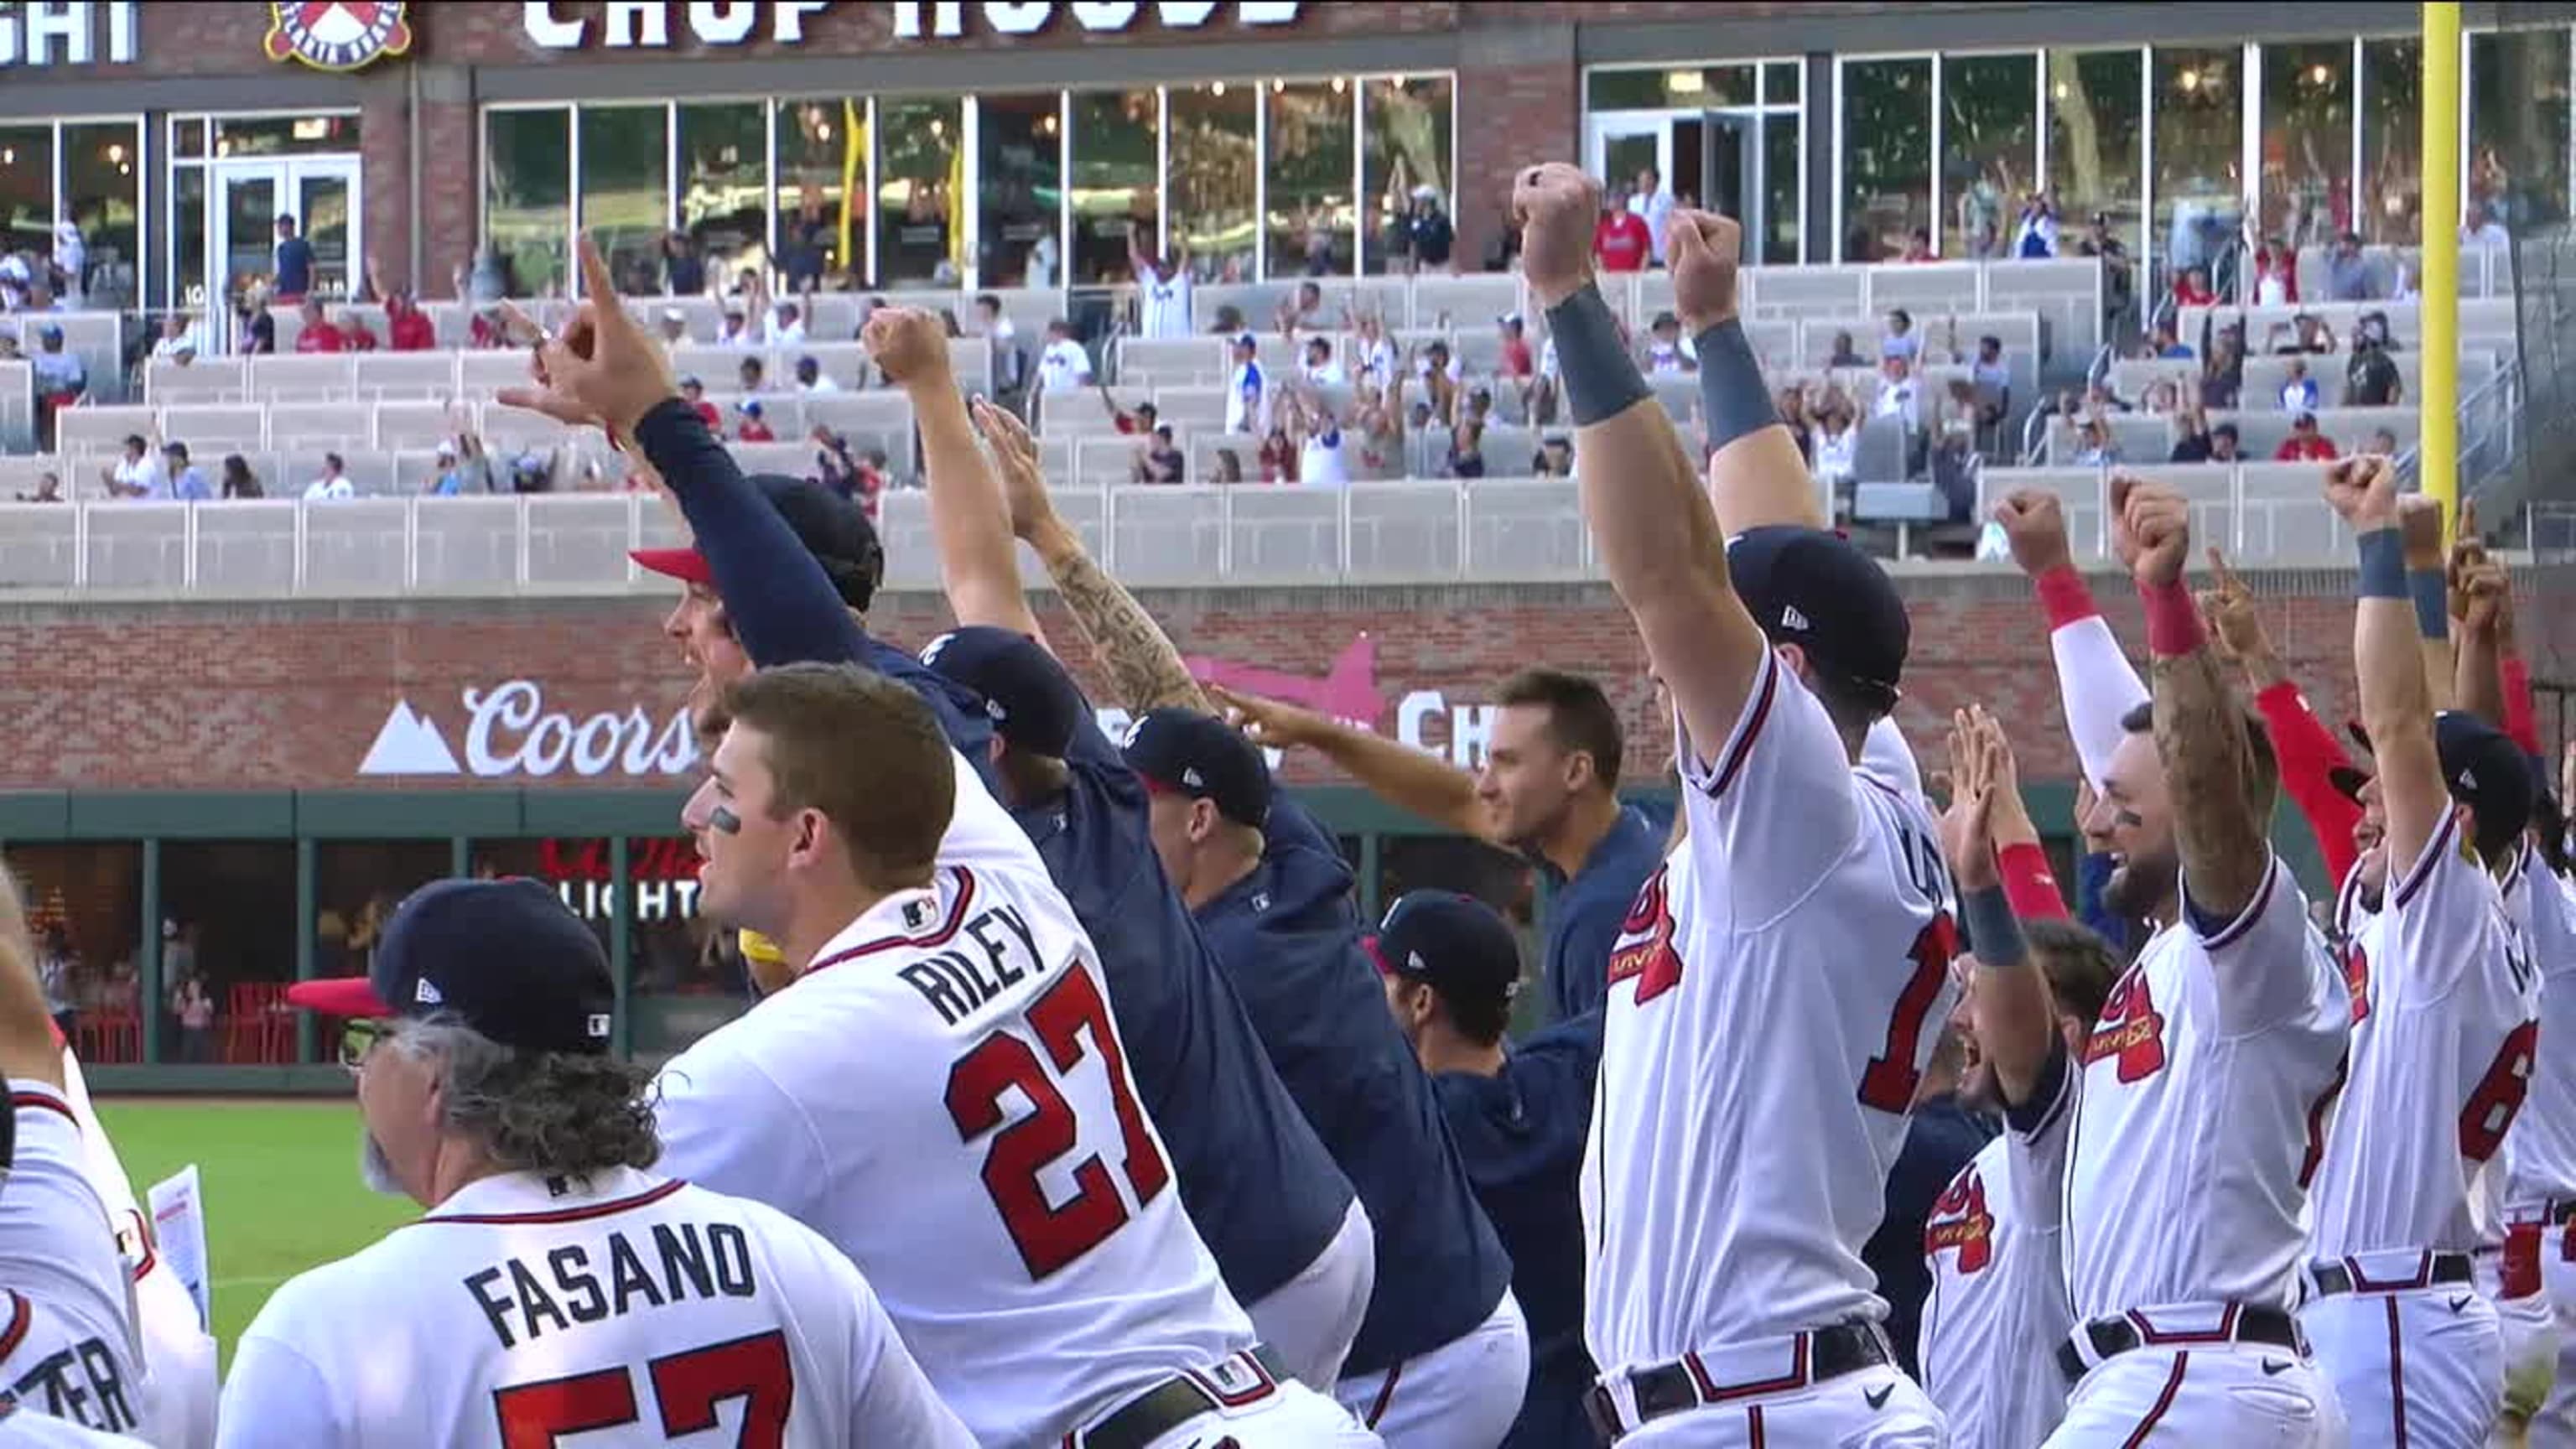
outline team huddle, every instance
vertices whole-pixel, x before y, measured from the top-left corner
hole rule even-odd
[[[218,1402],[211,1345],[168,1279],[46,1017],[14,895],[0,895],[0,1058],[13,1092],[0,1445],[972,1447],[1895,1446],[2576,1444],[2576,1180],[2576,1053],[2538,1049],[2576,1021],[2576,901],[2511,645],[2506,574],[2375,457],[2334,465],[2323,486],[2357,541],[2354,656],[2370,770],[2360,772],[2275,669],[2240,584],[2192,593],[2188,503],[2143,481],[2114,479],[2112,537],[2144,607],[2150,675],[2137,675],[2076,574],[2055,500],[2016,494],[2000,518],[2043,603],[2119,944],[2070,920],[1993,715],[1957,714],[1939,811],[1893,718],[1909,646],[1905,604],[1879,565],[1835,533],[1735,316],[1736,223],[1681,210],[1668,235],[1677,303],[1697,343],[1709,452],[1694,456],[1641,376],[1590,271],[1599,185],[1554,164],[1519,178],[1523,271],[1560,357],[1588,530],[1669,706],[1681,800],[1670,843],[1593,972],[1598,1066],[1585,1143],[1555,1189],[1580,1206],[1580,1369],[1569,1376],[1389,1003],[1451,943],[1501,926],[1481,905],[1404,897],[1372,935],[1339,852],[1154,624],[1052,511],[1024,428],[956,387],[934,318],[885,308],[866,327],[871,359],[915,399],[942,580],[958,626],[915,658],[866,630],[883,554],[864,520],[811,485],[743,475],[674,388],[666,354],[612,301],[537,339],[533,383],[502,400],[608,433],[666,489],[695,545],[637,555],[686,589],[667,626],[691,667],[710,768],[682,814],[701,856],[701,909],[741,936],[760,999],[650,1077],[609,1054],[616,995],[598,938],[529,881],[441,881],[392,915],[365,978],[299,984],[290,999],[343,1025],[370,1185],[421,1203],[420,1222],[281,1287],[240,1342]],[[1943,1191],[1923,1235],[1932,1290],[1903,1354],[1863,1251],[1945,1032],[1969,1049],[1964,1094],[2008,1125]],[[1039,556],[1135,726],[1113,741],[1041,626],[1018,571],[1023,543]],[[2326,929],[2269,841],[2277,795],[2300,806],[2342,885]],[[616,294],[586,239],[588,296]]]

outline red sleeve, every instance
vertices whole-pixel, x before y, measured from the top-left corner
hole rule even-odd
[[[2072,565],[2063,565],[2049,570],[2035,578],[2034,588],[2048,618],[2051,631],[2098,615],[2099,609],[2082,575]]]
[[[2349,761],[2293,682],[2282,681],[2256,695],[2256,704],[2270,732],[2281,773],[2281,784],[2309,824],[2332,879],[2339,886],[2358,858],[2351,835],[2362,814],[2360,806],[2332,784],[2331,771]]]
[[[2529,669],[2526,662],[2516,654],[2506,653],[2500,663],[2504,718],[2499,725],[2526,754],[2539,755],[2543,754],[2537,734],[2535,709]]]
[[[2034,841],[2005,845],[1998,853],[1998,864],[2006,893],[2016,915],[2025,920],[2066,918],[2069,913],[2043,847]]]

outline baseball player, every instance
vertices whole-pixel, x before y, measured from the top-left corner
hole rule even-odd
[[[2518,880],[2532,789],[2519,748],[2496,729],[2458,710],[2434,716],[2398,535],[2394,469],[2380,460],[2357,460],[2333,470],[2328,497],[2355,529],[2362,562],[2354,648],[2360,703],[2378,769],[2367,789],[2385,816],[2383,908],[2364,924],[2347,960],[2367,963],[2355,987],[2349,1073],[2314,1182],[2310,1295],[2300,1319],[2335,1386],[2353,1436],[2367,1443],[2483,1444],[2499,1413],[2504,1359],[2495,1309],[2474,1289],[2472,1250],[2501,1229],[2500,1154],[2536,1062],[2539,982],[2522,932],[2507,912],[2499,880]]]
[[[139,1350],[133,1331],[130,1281],[102,1203],[86,1176],[86,1152],[64,1088],[64,1056],[44,1002],[15,878],[0,868],[0,1069],[7,1077],[12,1109],[0,1121],[0,1308],[0,1402],[15,1420],[43,1416],[85,1428],[118,1433],[146,1431]],[[63,1438],[50,1425],[19,1430],[31,1443]]]
[[[965,1449],[974,1441],[936,1397],[856,1269],[815,1232],[773,1209],[647,1173],[659,1153],[643,1073],[607,1058],[614,990],[599,939],[538,882],[439,881],[412,895],[387,922],[368,976],[296,984],[292,1003],[349,1021],[341,1056],[356,1074],[369,1184],[419,1201],[427,1215],[357,1254],[296,1276],[272,1295],[237,1347],[221,1413],[221,1444],[301,1449],[547,1445],[603,1432],[674,1441],[728,1424],[742,1446],[917,1444]]]
[[[1504,1037],[1521,980],[1519,949],[1511,928],[1492,908],[1470,896],[1415,890],[1391,904],[1370,947],[1385,979],[1388,1002],[1431,1080],[1482,1205],[1513,1261],[1513,1292],[1530,1320],[1531,1366],[1527,1393],[1503,1449],[1553,1449],[1591,1441],[1586,1399],[1596,1372],[1582,1341],[1583,1245],[1578,1182],[1600,1056],[1601,1018],[1597,1013],[1554,1025],[1506,1048]]]
[[[926,312],[882,307],[871,315],[865,336],[877,365],[911,394],[928,469],[933,531],[941,551],[945,589],[961,627],[924,650],[924,662],[983,696],[995,724],[994,769],[1003,797],[1098,950],[1142,1101],[1172,1152],[1185,1208],[1261,1337],[1305,1384],[1331,1385],[1367,1311],[1374,1274],[1374,1234],[1353,1189],[1272,1068],[1235,992],[1154,859],[1145,785],[1124,763],[1078,686],[1044,647],[1020,581],[1006,491],[976,441],[980,420],[1002,470],[1037,468],[1034,446],[1017,419],[978,400],[973,417],[948,368],[946,333]]]
[[[14,1401],[0,1400],[0,1449],[151,1449],[140,1439],[85,1428],[77,1424],[22,1409]]]
[[[2184,578],[2189,508],[2179,496],[2119,474],[2112,479],[2115,549],[2134,575],[2148,619],[2157,688],[2151,705],[2128,711],[2087,830],[2110,841],[2118,863],[2104,895],[2123,916],[2146,919],[2155,931],[2111,995],[2085,1050],[2064,1211],[2063,1252],[2076,1327],[2059,1355],[2074,1389],[2054,1443],[2329,1443],[2340,1430],[2330,1385],[2312,1366],[2293,1318],[2305,1246],[2301,1215],[2343,1074],[2351,1000],[2321,940],[2314,938],[2297,884],[2272,855],[2265,835],[2277,774],[2265,735],[2234,703]],[[2118,697],[2060,675],[2070,722],[2082,739]]]
[[[1925,1389],[1947,1417],[1950,1443],[1962,1449],[2009,1449],[2042,1443],[2063,1414],[2066,1386],[2054,1352],[2071,1328],[2060,1263],[2062,1182],[2071,1125],[2074,1070],[2120,966],[2100,937],[2068,920],[2051,884],[2043,886],[2030,918],[2002,875],[2003,860],[2015,847],[2037,852],[2039,836],[2022,805],[2009,749],[1999,726],[1981,708],[1959,718],[1952,735],[1954,805],[1944,820],[1945,850],[1962,893],[1976,959],[1957,1017],[1974,1050],[1962,1099],[2005,1115],[2009,1127],[1948,1184],[1925,1227],[1922,1245],[1932,1283],[1921,1318],[1918,1353]]]
[[[661,1074],[663,1133],[675,1167],[787,1209],[853,1250],[946,1399],[985,1446],[1181,1444],[1224,1435],[1249,1446],[1377,1443],[1329,1401],[1293,1381],[1232,1300],[1179,1203],[1169,1158],[1134,1089],[1095,953],[1025,838],[956,757],[929,709],[904,685],[844,665],[766,669],[730,687],[721,709],[730,726],[683,818],[700,845],[702,909],[770,937],[802,968],[793,983],[676,1057]]]
[[[1735,315],[1736,224],[1701,212],[1675,212],[1669,235],[1677,302],[1695,330],[1711,446],[1709,493],[1633,361],[1592,275],[1589,242],[1600,186],[1570,166],[1528,169],[1516,184],[1526,282],[1546,306],[1577,431],[1583,507],[1602,565],[1632,616],[1674,709],[1685,837],[1635,901],[1610,961],[1604,1060],[1583,1175],[1589,1347],[1604,1373],[1592,1401],[1603,1436],[1661,1445],[1935,1445],[1944,1441],[1940,1413],[1898,1368],[1859,1248],[1875,1228],[1925,1065],[1954,996],[1948,871],[1920,800],[1861,765],[1865,737],[1893,707],[1909,629],[1901,598],[1873,560],[1820,527],[1814,488]]]
[[[2576,1446],[2576,1113],[2576,1053],[2551,1049],[2539,1054],[2524,1109],[2507,1139],[2509,1237],[2503,1253],[2501,1281],[2492,1293],[2508,1320],[2508,1403],[2537,1403],[2528,1415],[2530,1442],[2536,1446]],[[2540,1035],[2543,1044],[2576,1040],[2576,880],[2549,863],[2565,860],[2562,843],[2548,849],[2536,846],[2526,853],[2523,882],[2512,903],[2527,911],[2534,960],[2543,977]],[[2529,1323],[2530,1308],[2546,1305],[2544,1322]],[[2513,1355],[2518,1328],[2531,1354]]]

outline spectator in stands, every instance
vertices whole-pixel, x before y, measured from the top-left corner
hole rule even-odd
[[[817,424],[810,431],[809,440],[816,447],[813,480],[845,500],[853,500],[857,497],[860,465],[850,448],[847,438],[832,431],[828,426]]]
[[[1833,499],[1836,519],[1846,519],[1850,516],[1856,468],[1859,433],[1852,404],[1838,387],[1828,387],[1815,410],[1814,453],[1812,466],[1815,479]]]
[[[164,443],[161,449],[164,461],[163,470],[169,481],[168,497],[175,501],[190,502],[212,501],[216,496],[214,489],[202,471],[191,462],[188,448],[184,442],[172,440]]]
[[[1382,388],[1395,378],[1398,359],[1397,349],[1387,334],[1382,317],[1374,312],[1363,312],[1354,320],[1355,352],[1358,363],[1357,379],[1364,386]]]
[[[2320,433],[2314,412],[2302,411],[2294,415],[2291,435],[2280,445],[2275,454],[2275,461],[2295,462],[2334,461],[2340,456],[2333,442]]]
[[[2400,450],[2394,431],[2383,427],[2374,430],[2369,442],[2368,451],[2373,454],[2388,457],[2396,457]]]
[[[1334,344],[1329,337],[1315,336],[1307,339],[1303,351],[1301,371],[1305,381],[1315,386],[1337,386],[1347,382],[1347,376],[1337,359]]]
[[[501,350],[511,346],[510,325],[506,314],[498,304],[479,307],[471,316],[469,323],[468,346],[476,350]]]
[[[161,335],[155,339],[150,356],[154,361],[168,361],[177,366],[191,365],[201,349],[190,313],[173,311],[163,315]]]
[[[742,357],[738,367],[738,391],[746,395],[756,394],[765,390],[765,365],[760,355]]]
[[[1448,477],[1461,480],[1480,479],[1487,476],[1486,462],[1481,449],[1483,424],[1475,420],[1461,420],[1452,428],[1446,466]]]
[[[798,213],[782,227],[781,266],[788,292],[809,294],[819,290],[836,229],[827,214],[820,189],[809,182],[802,189]]]
[[[1138,448],[1131,467],[1131,482],[1139,484],[1177,484],[1183,482],[1186,471],[1186,457],[1176,445],[1169,424],[1157,427]]]
[[[338,353],[348,349],[348,338],[338,327],[327,320],[322,304],[317,299],[307,298],[300,308],[301,324],[295,343],[295,351],[300,354],[323,353]]]
[[[1653,254],[1652,237],[1645,219],[1630,209],[1622,188],[1614,184],[1604,188],[1602,216],[1596,226],[1594,252],[1599,267],[1602,271],[1625,273],[1643,270]]]
[[[181,1061],[190,1064],[211,1064],[214,1059],[214,1002],[201,976],[192,970],[181,975],[172,993],[171,1009],[179,1024],[181,1041]]]
[[[1254,432],[1261,419],[1265,380],[1257,359],[1258,348],[1257,339],[1247,331],[1235,338],[1231,348],[1231,363],[1223,428],[1228,433]]]
[[[408,290],[395,290],[387,294],[385,303],[388,322],[388,349],[395,352],[412,352],[436,350],[438,346],[433,318],[421,309]]]
[[[2193,349],[2178,338],[2173,321],[2168,319],[2156,323],[2149,340],[2141,352],[2146,358],[2158,360],[2173,360],[2188,359],[2194,356]]]
[[[33,283],[36,269],[32,252],[22,251],[0,252],[0,312],[17,312],[25,306],[28,291]]]
[[[2344,403],[2349,406],[2374,407],[2396,406],[2403,401],[2404,390],[2401,371],[2384,346],[2366,331],[2357,334],[2354,350],[2348,362]]]
[[[1213,336],[1232,337],[1248,330],[1248,324],[1239,307],[1229,302],[1217,307],[1210,331]],[[1152,336],[1157,335],[1149,332],[1142,335]]]
[[[274,278],[272,290],[276,301],[287,305],[301,302],[312,289],[314,253],[308,240],[299,235],[296,217],[282,214],[275,223]]]
[[[2113,436],[2106,423],[2100,417],[2087,417],[2078,424],[2073,462],[2077,466],[2104,466],[2120,461],[2120,454]]]
[[[675,348],[685,345],[689,342],[686,313],[681,307],[667,306],[660,310],[659,321],[662,341],[666,347]]]
[[[1975,515],[1983,459],[1976,448],[1972,431],[1963,420],[1945,428],[1929,459],[1930,479],[1948,507],[1947,522],[1967,524]]]
[[[1827,366],[1834,368],[1853,368],[1869,366],[1869,362],[1858,353],[1854,339],[1850,331],[1839,331],[1834,335]]]
[[[1238,484],[1244,481],[1241,458],[1237,450],[1230,448],[1218,448],[1213,455],[1213,475],[1207,481],[1216,485]]]
[[[2305,360],[2293,359],[2288,365],[2287,377],[2279,394],[2279,404],[2284,411],[2296,413],[2310,412],[2319,406],[2319,391],[2316,381],[2308,375]]]
[[[66,501],[61,493],[61,484],[59,475],[51,470],[40,474],[34,494],[22,493],[16,494],[16,501],[24,503],[50,503]]]
[[[2177,439],[2166,460],[2172,464],[2195,464],[2211,461],[2213,449],[2212,439],[2206,423],[2206,414],[2196,406],[2177,413],[2175,422]]]
[[[2133,410],[2130,404],[2116,395],[2110,388],[2106,379],[2098,379],[2088,384],[2081,409],[2088,416],[2107,416],[2113,413],[2126,413]]]
[[[247,499],[259,499],[265,496],[264,488],[243,454],[233,453],[226,456],[221,465],[220,495],[224,500]]]
[[[2232,335],[2222,333],[2206,363],[2201,382],[2202,406],[2211,411],[2234,410],[2239,404],[2242,385],[2243,364],[2238,342]]]
[[[744,305],[740,301],[729,300],[723,305],[722,317],[715,342],[718,346],[751,347],[759,345],[758,337],[750,326]]]
[[[2218,463],[2234,463],[2243,461],[2240,449],[2240,430],[2234,422],[2224,422],[2209,430],[2210,451],[2208,461]]]
[[[2011,406],[2010,368],[2003,355],[2003,345],[2000,337],[1989,334],[1980,337],[1978,355],[1969,368],[1977,403],[1977,426],[1982,433],[2000,430],[2009,414]]]
[[[2045,191],[2035,191],[2027,195],[2017,222],[2012,254],[2019,259],[2047,259],[2057,256],[2059,241],[2057,213],[2053,197]]]
[[[1775,409],[1783,426],[1788,430],[1798,446],[1801,454],[1812,466],[1813,452],[1813,429],[1806,392],[1795,384],[1780,388],[1775,398]]]
[[[797,390],[802,393],[830,393],[840,391],[839,385],[822,370],[818,359],[810,354],[800,357],[794,365],[794,374]]]
[[[88,382],[85,363],[79,355],[65,349],[63,329],[50,321],[39,328],[39,350],[29,358],[36,399],[40,434],[50,436],[49,421],[62,409],[79,404],[86,395]]]
[[[2149,415],[2171,415],[2177,412],[2181,403],[2180,391],[2171,379],[2156,379],[2144,390],[2139,410]]]
[[[693,240],[686,231],[674,230],[664,234],[660,248],[663,272],[662,287],[668,294],[682,296],[703,295],[707,286],[706,267]]]
[[[2295,263],[2296,253],[2278,238],[2266,241],[2255,253],[2252,266],[2253,284],[2252,299],[2255,305],[2269,307],[2295,304],[2299,300]]]
[[[1016,327],[1005,313],[999,296],[988,292],[979,295],[974,302],[978,335],[985,339],[990,358],[990,368],[996,394],[1005,399],[1014,399],[1026,391],[1028,358],[1017,338]]]
[[[1543,439],[1532,463],[1532,473],[1535,477],[1565,479],[1573,477],[1573,453],[1570,439],[1560,436],[1550,436]]]
[[[1094,378],[1089,353],[1075,337],[1071,323],[1063,318],[1048,323],[1047,340],[1038,357],[1037,376],[1041,390],[1050,394],[1066,392],[1090,384]]]
[[[1889,353],[1880,363],[1881,380],[1872,409],[1874,417],[1898,419],[1910,430],[1916,427],[1921,414],[1919,388],[1908,356]]]
[[[805,345],[807,334],[804,319],[798,304],[791,301],[781,301],[771,312],[767,320],[768,331],[766,341],[769,346],[789,348]]]
[[[344,308],[334,324],[344,338],[345,350],[362,353],[379,351],[379,340],[356,311]]]
[[[771,443],[777,441],[775,434],[765,421],[763,404],[759,399],[747,397],[737,402],[735,408],[738,418],[733,440],[742,443]]]
[[[2372,294],[2370,270],[2362,251],[2361,241],[2357,234],[2347,231],[2339,235],[2326,262],[2326,297],[2330,302],[2370,300]],[[2289,300],[2295,302],[2297,298],[2294,290]]]
[[[2196,265],[2185,269],[2174,283],[2173,294],[2177,304],[2183,306],[2213,306],[2218,304],[2219,299],[2211,287],[2207,271],[2204,267]]]
[[[1925,228],[1916,228],[1910,235],[1906,248],[1899,260],[1905,263],[1930,263],[1938,260],[1932,249],[1931,233]]]
[[[2499,250],[2511,246],[2511,235],[2500,219],[2481,203],[2472,203],[2466,209],[2461,235],[2462,246],[2482,249]]]
[[[1257,457],[1262,482],[1266,484],[1297,483],[1298,452],[1283,426],[1273,426],[1263,438]]]
[[[1697,360],[1683,342],[1680,320],[1673,312],[1659,312],[1651,323],[1649,335],[1641,352],[1640,364],[1649,375],[1681,375],[1697,372]]]
[[[1426,184],[1416,187],[1412,194],[1412,210],[1408,220],[1408,243],[1413,271],[1447,271],[1450,267],[1455,238],[1453,226],[1443,207],[1439,189]],[[1506,228],[1516,233],[1517,228]]]
[[[116,464],[101,469],[101,479],[107,497],[121,499],[167,496],[166,480],[160,478],[158,463],[152,457],[148,441],[141,435],[129,434],[123,441],[121,458]]]
[[[1919,361],[1922,340],[1913,330],[1913,320],[1907,310],[1898,307],[1887,312],[1879,353],[1881,359],[1900,358],[1910,365]]]
[[[1299,282],[1291,299],[1283,301],[1277,310],[1276,321],[1278,329],[1283,335],[1292,337],[1315,332],[1325,327],[1323,294],[1318,283],[1310,279]]]
[[[1095,382],[1104,411],[1111,419],[1115,430],[1123,436],[1140,437],[1150,434],[1160,421],[1157,406],[1150,401],[1140,401],[1133,410],[1121,409],[1105,383]]]
[[[1674,194],[1665,187],[1659,171],[1653,167],[1645,167],[1638,172],[1634,190],[1627,199],[1628,210],[1644,222],[1649,239],[1650,254],[1654,263],[1660,266],[1666,262],[1666,231],[1669,218],[1676,205]]]
[[[2289,323],[2275,322],[2266,334],[2265,348],[2276,355],[2323,355],[2337,351],[2340,344],[2330,328],[2315,314],[2300,311]]]
[[[679,378],[678,385],[683,399],[712,432],[720,428],[720,416],[715,406],[705,399],[703,385],[700,379],[692,374]]]
[[[432,475],[422,491],[427,495],[441,497],[458,497],[467,491],[469,472],[456,441],[443,440],[437,445]]]
[[[865,513],[872,521],[878,518],[881,497],[892,481],[888,457],[882,448],[871,447],[860,454],[857,481],[858,499]]]
[[[321,502],[347,500],[355,496],[354,484],[346,475],[344,459],[337,452],[325,453],[322,474],[307,485],[303,495],[305,502]],[[452,445],[441,443],[442,450],[453,454]]]
[[[1444,340],[1435,339],[1412,356],[1410,370],[1423,386],[1435,415],[1445,422],[1455,422],[1459,400],[1458,385],[1464,376],[1461,366]]]

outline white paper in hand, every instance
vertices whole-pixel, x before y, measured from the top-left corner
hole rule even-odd
[[[191,1163],[169,1178],[149,1188],[147,1204],[153,1220],[154,1236],[160,1257],[186,1289],[197,1309],[200,1329],[211,1330],[211,1288],[207,1265],[207,1242],[198,1167]]]

